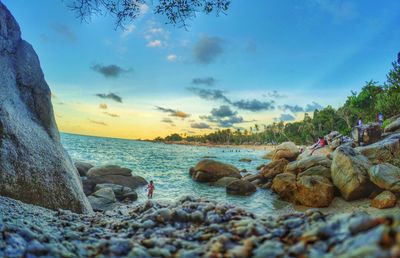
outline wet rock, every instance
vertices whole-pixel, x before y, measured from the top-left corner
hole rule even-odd
[[[277,175],[284,172],[284,170],[286,166],[289,162],[287,159],[279,159],[277,160],[271,161],[271,162],[265,165],[262,169],[260,174],[261,174],[264,179],[272,179]]]
[[[272,185],[272,189],[284,200],[292,202],[295,202],[296,198],[295,197],[295,192],[297,191],[296,180],[296,175],[295,175],[291,173],[281,173],[283,174],[278,174],[274,179]]]
[[[142,186],[147,185],[147,181],[143,177],[137,176],[133,176],[131,170],[127,168],[123,168],[118,166],[112,165],[108,165],[104,166],[94,167],[88,171],[87,176],[88,176],[87,180],[83,181],[84,187],[88,189],[84,192],[90,192],[90,188],[96,185],[101,184],[112,184],[119,185],[133,189]],[[91,189],[93,191],[95,189]]]
[[[85,177],[87,176],[87,172],[94,166],[89,163],[80,161],[76,161],[75,163],[74,161],[74,164],[78,171],[81,177]]]
[[[117,201],[113,191],[111,188],[102,188],[94,193],[90,196],[88,198],[91,204],[94,211],[105,211],[113,209],[115,206],[116,201]]]
[[[394,165],[400,167],[400,133],[394,134],[380,141],[370,145],[361,147],[357,147],[356,149],[370,160],[373,164],[377,164],[386,162]]]
[[[400,193],[400,168],[395,166],[388,163],[383,163],[370,167],[368,171],[370,178],[371,181],[376,185],[383,189],[388,190],[395,192]]]
[[[138,198],[138,193],[137,195],[136,191],[129,191],[131,192],[124,193],[122,196],[121,201],[126,202],[132,201],[136,201]]]
[[[121,185],[105,183],[106,184],[97,184],[95,187],[95,191],[97,191],[104,188],[110,188],[112,189],[117,200],[122,200],[125,194],[132,192],[132,189],[128,187],[125,187]]]
[[[245,176],[241,179],[244,180],[245,180],[249,182],[254,182],[254,181],[262,178],[263,177],[259,174],[249,174]]]
[[[253,161],[252,160],[248,158],[242,158],[238,161],[241,162],[245,162],[249,163]]]
[[[236,180],[238,180],[237,178],[233,177],[224,177],[220,179],[213,184],[217,186],[225,187],[230,183]]]
[[[339,189],[344,199],[349,200],[354,200],[360,198],[367,197],[373,189],[368,176],[368,170],[372,165],[369,160],[354,149],[350,147],[341,146],[334,151],[332,165],[331,170],[331,174],[334,185]]]
[[[334,197],[334,186],[328,178],[321,176],[316,175],[314,176],[303,176],[298,178],[297,183],[296,199],[300,204],[311,207],[328,207],[332,201]]]
[[[72,210],[76,212],[92,212],[91,207],[83,191],[78,172],[61,143],[51,102],[51,93],[48,85],[45,80],[38,57],[31,45],[22,39],[19,25],[4,4],[0,3],[0,144],[0,195],[20,200],[24,202],[38,205],[56,210],[60,208]]]
[[[276,147],[276,148],[268,153],[264,156],[265,159],[278,160],[283,158],[288,160],[291,161],[296,160],[297,156],[299,155],[299,151],[297,146],[292,142],[284,142]]]
[[[376,208],[383,209],[387,208],[391,208],[395,206],[397,202],[397,198],[396,197],[392,192],[388,191],[384,191],[375,197],[371,202],[371,206]]]
[[[213,160],[206,159],[199,162],[194,168],[191,173],[192,177],[195,181],[202,182],[214,182],[224,177],[230,177],[241,178],[239,170],[234,166],[217,161]]]
[[[253,194],[256,190],[256,188],[254,184],[248,181],[238,179],[230,183],[226,186],[226,191],[228,194],[237,195],[249,195]]]

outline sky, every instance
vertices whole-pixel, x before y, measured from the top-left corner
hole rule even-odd
[[[359,91],[367,80],[383,82],[400,49],[400,1],[384,0],[233,0],[226,15],[208,15],[200,14],[184,28],[165,23],[165,16],[155,15],[151,2],[143,6],[141,16],[123,29],[117,28],[113,17],[101,15],[91,17],[90,22],[83,22],[70,10],[66,7],[68,0],[1,0],[10,10],[19,23],[23,39],[32,44],[38,55],[47,81],[52,92],[52,100],[59,131],[79,134],[132,139],[151,139],[157,136],[165,136],[175,132],[189,135],[206,133],[223,128],[248,128],[255,124],[262,125],[280,121],[288,122],[302,119],[305,113],[328,105],[339,107],[353,91]]]

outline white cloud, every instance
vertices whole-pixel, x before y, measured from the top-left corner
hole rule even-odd
[[[147,46],[150,47],[160,47],[161,45],[162,44],[160,40],[153,40],[149,42],[148,42]]]
[[[141,15],[145,15],[148,11],[149,10],[149,6],[146,4],[141,4],[140,7],[140,13]]]
[[[175,54],[171,54],[167,56],[167,60],[170,62],[175,62],[177,60],[177,56]]]
[[[165,31],[161,28],[155,27],[151,28],[147,31],[150,33],[155,34],[161,34]]]
[[[135,31],[136,27],[134,24],[129,24],[131,25],[128,25],[122,33],[121,36],[122,38],[126,38],[127,37]]]

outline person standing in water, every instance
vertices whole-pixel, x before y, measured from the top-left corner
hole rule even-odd
[[[153,192],[155,188],[152,180],[151,180],[149,185],[147,186],[148,194],[148,198],[152,198],[153,196]]]

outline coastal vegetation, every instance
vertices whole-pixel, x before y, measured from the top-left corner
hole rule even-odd
[[[200,135],[190,135],[174,133],[164,138],[158,137],[154,141],[180,142],[178,141],[218,144],[232,144],[236,145],[245,144],[264,144],[279,143],[287,141],[291,141],[300,145],[313,143],[320,136],[325,135],[332,131],[337,131],[344,135],[348,135],[356,124],[358,118],[361,118],[364,123],[375,122],[377,113],[381,112],[386,119],[400,113],[400,61],[392,62],[392,67],[387,75],[386,82],[381,84],[372,80],[367,82],[362,88],[360,92],[352,91],[350,96],[348,96],[345,102],[341,107],[335,108],[329,105],[319,110],[316,110],[311,114],[305,112],[303,120],[286,123],[282,121],[266,125],[255,124],[248,129],[236,128],[219,129],[211,133]],[[391,120],[384,121],[384,126]]]

